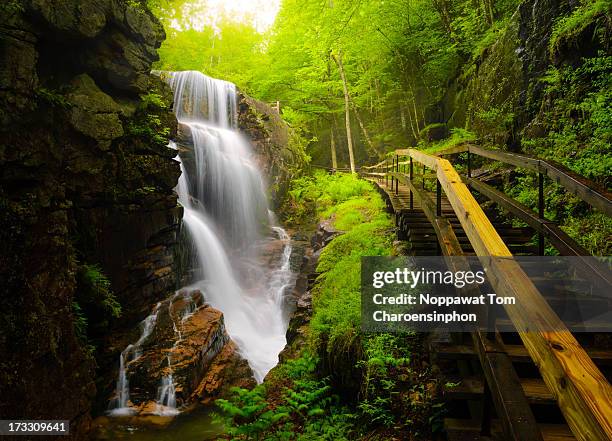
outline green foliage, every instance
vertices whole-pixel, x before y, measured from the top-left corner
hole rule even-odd
[[[290,380],[290,387],[284,387],[279,398],[274,404],[267,400],[267,388],[262,384],[251,390],[232,388],[232,395],[229,400],[217,400],[216,404],[222,411],[219,417],[225,425],[227,434],[231,439],[252,440],[325,440],[333,441],[346,439],[349,423],[353,417],[344,407],[338,405],[338,398],[332,394],[326,379],[320,380],[315,377],[317,360],[305,352],[300,358],[289,361],[279,368],[283,371],[276,373]]]
[[[88,320],[79,304],[73,300],[72,305],[73,321],[75,333],[80,343],[85,350],[85,352],[91,356],[95,351],[95,347],[90,342],[87,334],[88,328]]]
[[[574,9],[570,14],[558,20],[555,24],[549,43],[549,52],[553,59],[563,46],[571,47],[580,34],[588,27],[599,20],[604,21],[609,21],[612,10],[612,3],[608,0],[582,0],[580,5]],[[606,38],[604,33],[601,38]]]
[[[225,400],[221,399],[216,401],[217,406],[222,410],[227,434],[234,439],[259,440],[265,432],[269,430],[274,424],[289,416],[284,412],[276,412],[268,408],[268,404],[265,399],[265,391],[264,386],[260,385],[251,390],[239,388],[232,388],[233,395],[230,400]]]
[[[140,96],[140,102],[134,118],[128,122],[126,131],[129,135],[144,139],[155,146],[164,147],[168,145],[171,129],[162,121],[162,115],[165,117],[168,112],[169,106],[163,96],[153,91]]]
[[[321,171],[317,171],[311,176],[304,176],[292,181],[288,199],[283,209],[288,223],[302,223],[315,216],[315,220],[336,214],[333,207],[340,203],[348,200],[365,196],[372,192],[371,185],[355,176],[348,174],[339,173],[331,175]],[[347,228],[342,222],[352,222],[348,219],[341,220],[343,216],[359,216],[359,213],[350,213],[345,209],[338,213],[341,226],[335,225],[340,229]]]
[[[547,106],[543,108],[541,117],[546,123],[546,133],[541,137],[525,138],[522,144],[527,153],[559,162],[576,172],[596,182],[607,189],[611,189],[612,151],[609,146],[612,142],[612,57],[601,52],[595,57],[581,59],[581,64],[550,68],[541,81],[546,85],[545,98]],[[545,189],[547,218],[559,223],[580,243],[590,252],[600,255],[607,255],[610,251],[609,242],[610,222],[593,211],[577,198],[567,193],[554,183],[547,181]],[[535,209],[537,202],[533,177],[520,173],[508,187],[508,191],[522,202]]]
[[[70,104],[65,97],[65,96],[58,92],[45,88],[39,88],[35,90],[36,96],[42,101],[47,103],[53,107],[64,108],[70,107]]]
[[[0,12],[7,17],[25,11],[25,9],[21,1],[17,0],[5,0],[0,6]]]
[[[94,265],[84,264],[79,267],[76,274],[77,286],[75,301],[75,309],[76,325],[77,332],[81,337],[85,336],[94,337],[108,329],[110,321],[121,316],[121,306],[114,294],[111,288],[111,282],[101,270],[98,265]]]
[[[168,109],[168,105],[162,96],[157,93],[151,92],[141,96],[141,102],[140,104],[142,109],[147,110],[153,110],[151,109],[160,110]]]
[[[338,67],[331,55],[342,60],[350,93],[355,155],[358,163],[376,159],[355,116],[359,114],[370,137],[379,153],[418,141],[420,132],[427,126],[426,113],[438,105],[464,59],[477,57],[498,38],[518,3],[514,0],[472,2],[468,0],[448,1],[410,0],[337,0],[323,3],[317,0],[284,0],[272,30],[261,33],[250,23],[235,22],[223,17],[217,19],[214,26],[201,27],[189,17],[206,15],[206,3],[181,0],[149,0],[149,5],[167,26],[168,38],[160,50],[161,59],[156,68],[172,70],[198,70],[210,75],[232,81],[252,96],[266,102],[281,101],[283,116],[304,139],[310,140],[310,153],[316,163],[330,164],[330,140],[333,129],[339,163],[347,165],[346,132],[341,123],[344,117],[344,95]]]
[[[468,130],[459,128],[453,128],[449,137],[440,141],[432,143],[420,143],[419,145],[420,149],[428,153],[432,154],[473,141],[477,139],[476,135],[472,132]]]

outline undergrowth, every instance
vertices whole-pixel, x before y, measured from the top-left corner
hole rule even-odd
[[[313,288],[313,308],[307,344],[297,349],[298,358],[282,363],[270,373],[263,384],[252,390],[235,389],[231,399],[217,401],[230,439],[260,440],[333,440],[357,439],[382,440],[398,436],[402,439],[424,439],[440,428],[442,407],[434,401],[436,384],[423,358],[420,337],[415,334],[365,334],[361,331],[360,274],[362,256],[391,255],[394,235],[393,225],[380,196],[370,184],[351,175],[318,173],[294,181],[285,213],[294,223],[309,218],[328,221],[342,233],[331,241],[321,253],[317,268],[318,277]]]

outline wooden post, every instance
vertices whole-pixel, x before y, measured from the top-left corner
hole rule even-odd
[[[545,212],[544,189],[544,176],[542,172],[538,172],[538,213],[541,220],[544,220]],[[543,232],[540,231],[538,234],[538,252],[540,256],[543,256],[545,252],[545,240]]]
[[[414,174],[413,165],[413,160],[411,156],[409,160],[410,161],[409,168],[409,178],[412,184],[413,178],[413,172]],[[414,208],[413,202],[414,196],[412,190],[410,190],[410,210],[413,210]]]
[[[491,395],[491,391],[487,381],[484,381],[484,391],[482,403],[482,412],[481,431],[481,435],[487,437],[491,435],[491,425],[492,411],[493,403]]]
[[[385,174],[385,186],[388,187],[388,164],[385,160],[384,166]]]
[[[468,148],[467,155],[467,176],[470,177],[471,177],[471,155],[469,150]]]
[[[480,206],[449,162],[410,148],[408,154],[435,171],[444,191],[476,253],[488,272],[490,283],[498,296],[516,298],[516,303],[503,306],[520,336],[530,356],[538,367],[546,385],[555,398],[570,428],[578,441],[612,440],[612,421],[609,417],[612,413],[612,388],[608,381],[553,310],[523,270],[512,258],[512,254],[495,229]]]
[[[396,155],[396,172],[399,173],[399,156]],[[399,193],[399,181],[400,180],[396,179],[396,185],[395,190],[397,196]]]
[[[436,184],[436,215],[439,217],[443,216],[442,215],[441,200],[441,185],[439,181],[437,181]]]
[[[425,189],[425,178],[426,166],[424,165],[423,164],[422,181],[422,189]]]

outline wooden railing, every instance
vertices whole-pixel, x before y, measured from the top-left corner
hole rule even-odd
[[[475,155],[529,170],[538,174],[540,194],[544,182],[543,178],[546,176],[564,188],[590,205],[608,216],[612,217],[612,194],[591,181],[575,173],[564,166],[554,161],[544,160],[526,155],[496,150],[488,149],[470,144],[462,144],[462,145],[438,152],[435,156],[444,156],[467,152],[468,177],[471,177],[472,165],[471,156]],[[539,207],[543,207],[541,197]]]
[[[538,367],[547,386],[554,396],[569,426],[578,439],[584,441],[612,439],[612,387],[518,264],[463,180],[448,160],[412,149],[396,151],[392,158],[370,167],[364,167],[360,170],[363,175],[390,181],[391,187],[397,193],[400,181],[414,187],[414,170],[415,162],[433,171],[436,179],[436,216],[441,217],[441,192],[445,193],[474,250],[488,272],[492,286],[498,295],[516,298],[516,304],[503,306],[520,336],[530,356]],[[481,148],[462,147],[472,153],[520,166],[556,177],[556,181],[572,189],[575,194],[606,212],[610,199],[602,200],[599,192],[586,188],[583,182],[547,162],[512,154],[493,154]],[[400,172],[400,168],[405,169],[407,165],[409,169],[408,174]],[[413,187],[410,192],[411,207],[414,195]],[[438,228],[449,228],[442,221]],[[399,162],[402,157],[407,157],[409,161]]]

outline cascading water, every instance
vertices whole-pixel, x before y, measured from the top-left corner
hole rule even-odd
[[[153,330],[157,319],[157,315],[161,304],[158,303],[150,315],[146,317],[141,324],[142,332],[138,340],[134,343],[127,346],[122,352],[120,356],[120,363],[119,372],[116,389],[116,396],[110,403],[111,414],[116,415],[124,415],[132,413],[132,409],[128,407],[129,401],[129,383],[126,370],[127,364],[131,361],[141,356],[141,347]]]
[[[273,213],[268,209],[264,181],[252,157],[249,144],[237,130],[237,94],[234,84],[208,77],[198,72],[157,72],[167,80],[174,91],[174,107],[180,128],[180,142],[171,142],[169,147],[177,151],[182,173],[175,191],[184,210],[183,223],[196,253],[195,278],[189,289],[202,291],[207,303],[223,312],[227,331],[238,347],[241,354],[248,362],[257,381],[261,382],[269,370],[278,363],[278,355],[286,343],[287,320],[284,311],[284,297],[295,278],[290,268],[291,238],[281,227],[275,225]],[[112,415],[129,414],[129,387],[127,377],[128,364],[139,356],[139,348],[154,327],[159,305],[145,321],[141,338],[122,352],[116,395],[110,406]],[[158,387],[156,413],[162,415],[176,415],[176,388],[170,351],[167,358],[168,368]],[[262,244],[274,242],[273,233],[283,245],[280,262],[276,262],[272,271],[262,270]],[[174,349],[181,341],[181,325],[188,315],[173,321],[176,338]],[[170,302],[170,314],[172,317],[172,303],[177,293]]]
[[[197,302],[188,292],[177,292],[169,304],[169,314],[172,320],[173,329],[176,335],[176,339],[172,349],[167,354],[168,374],[163,376],[161,382],[158,392],[156,411],[156,415],[168,416],[172,416],[178,413],[176,406],[176,388],[174,382],[172,360],[171,354],[179,346],[182,341],[182,328],[185,321],[198,310]],[[173,309],[174,301],[180,297],[188,302],[188,307],[183,312],[182,316],[177,321],[173,313]]]
[[[164,73],[174,92],[174,107],[183,138],[190,138],[192,150],[181,148],[179,157],[183,171],[177,190],[180,202],[184,208],[184,222],[197,252],[201,290],[210,304],[224,313],[228,332],[253,370],[257,381],[261,382],[266,374],[278,361],[278,355],[285,345],[286,319],[284,318],[282,297],[293,276],[289,268],[290,239],[281,227],[273,226],[284,245],[280,268],[276,269],[268,280],[261,280],[248,270],[250,260],[258,258],[256,246],[266,228],[270,229],[264,182],[250,150],[248,143],[237,130],[237,94],[234,84],[210,78],[197,71]]]

